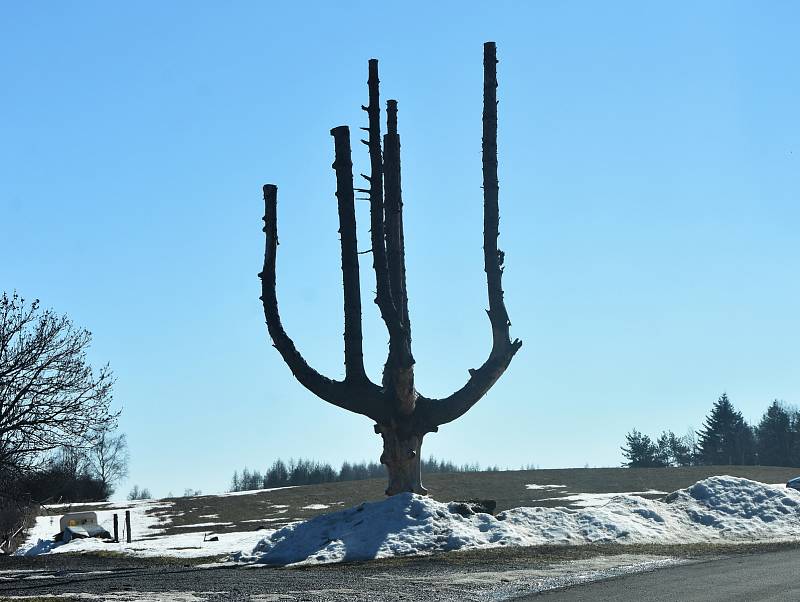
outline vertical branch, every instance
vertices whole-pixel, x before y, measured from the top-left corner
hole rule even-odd
[[[409,415],[415,410],[416,396],[413,371],[414,360],[411,350],[411,339],[407,300],[402,213],[400,159],[400,141],[397,132],[397,102],[390,99],[387,103],[387,133],[384,138],[385,212],[385,232],[388,270],[392,297],[401,327],[397,339],[390,342],[390,352],[384,372],[384,386],[389,389],[397,401],[400,412]]]
[[[387,100],[387,133],[384,137],[385,215],[385,226],[388,266],[392,296],[401,321],[406,331],[406,336],[410,338],[410,328],[406,279],[403,221],[403,210],[401,180],[400,139],[397,130],[397,100]]]
[[[346,381],[366,381],[366,374],[364,369],[362,343],[363,343],[359,267],[358,260],[351,150],[349,129],[346,125],[331,129],[331,134],[334,138],[335,152],[335,159],[332,166],[336,172],[338,209],[340,228],[342,273],[343,277],[344,307],[344,336]]]
[[[363,108],[368,114],[368,144],[371,168],[369,177],[365,177],[370,185],[369,192],[371,224],[371,239],[374,271],[376,276],[376,303],[392,339],[398,336],[400,326],[392,296],[386,253],[384,221],[383,174],[383,163],[381,147],[378,63],[377,59],[370,59],[368,80],[369,98],[369,105]]]
[[[482,155],[484,206],[484,260],[487,282],[489,305],[488,313],[493,333],[493,352],[507,348],[510,344],[509,327],[510,323],[504,303],[501,279],[503,270],[504,254],[498,247],[499,225],[499,194],[497,148],[497,102],[496,47],[494,42],[485,42],[484,47],[484,87]]]

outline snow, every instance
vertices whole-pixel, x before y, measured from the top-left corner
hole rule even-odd
[[[26,543],[16,553],[34,555],[43,553],[113,551],[140,556],[202,557],[229,554],[236,561],[269,564],[302,564],[360,560],[393,556],[422,555],[451,550],[553,544],[617,543],[622,544],[651,543],[744,542],[800,539],[800,491],[729,476],[711,477],[667,496],[663,501],[648,499],[632,494],[576,494],[557,499],[582,504],[581,508],[526,507],[511,509],[494,516],[487,514],[459,515],[457,505],[441,502],[407,493],[293,523],[277,530],[262,530],[219,534],[217,543],[205,541],[201,532],[166,535],[161,528],[170,516],[171,502],[146,501],[127,504],[132,513],[133,543],[106,543],[97,539],[74,540],[64,545],[52,542],[60,516],[39,517]],[[108,528],[114,508],[98,508],[99,522]],[[662,494],[652,488],[639,494]],[[196,528],[220,523],[199,523]]]
[[[229,497],[249,495],[258,494],[275,491],[298,487],[296,486],[286,486],[284,487],[270,488],[253,490],[219,493],[221,494],[215,494],[214,497]]]
[[[146,539],[135,539],[129,544],[124,541],[117,543],[108,543],[96,538],[78,539],[65,544],[58,544],[50,540],[40,539],[31,545],[27,544],[17,550],[16,555],[34,556],[42,554],[67,553],[116,552],[141,557],[163,557],[198,558],[230,554],[234,550],[255,546],[263,535],[263,531],[226,533],[217,535],[219,541],[204,541],[204,533],[200,532],[151,537]]]
[[[81,507],[85,506],[89,507],[96,506],[107,506],[113,503],[112,502],[106,501],[102,501],[98,502],[76,502],[53,504],[49,504],[44,507],[51,509],[68,509],[71,507]]]
[[[185,529],[202,527],[221,526],[230,526],[234,524],[230,522],[208,522],[204,523],[197,523],[184,525],[180,525],[171,527],[177,529]]]
[[[330,507],[329,505],[323,504],[309,504],[311,505],[303,506],[302,509],[313,510],[317,510],[326,509]]]
[[[408,493],[292,524],[268,534],[252,550],[233,555],[237,561],[271,564],[311,564],[424,554],[461,549],[552,544],[617,543],[682,543],[792,539],[800,533],[800,492],[734,477],[720,476],[707,478],[686,489],[673,492],[662,502],[625,494],[612,496],[604,505],[582,509],[529,507],[508,510],[495,517],[488,514],[477,514],[465,517],[453,511],[453,506]]]
[[[172,503],[149,500],[142,500],[118,504],[106,502],[92,504],[93,510],[97,515],[98,523],[106,528],[109,532],[113,534],[113,514],[118,514],[120,539],[124,539],[125,519],[124,511],[129,510],[131,518],[131,531],[132,539],[139,539],[158,534],[163,532],[161,514],[173,507]],[[60,513],[48,516],[38,516],[34,526],[29,532],[27,540],[17,553],[23,550],[24,555],[34,555],[43,551],[48,551],[58,545],[51,540],[60,530],[59,520],[64,513]],[[58,510],[68,510],[70,506],[78,507],[89,504],[58,504],[44,507],[47,511]],[[87,540],[73,540],[71,544]]]
[[[552,489],[565,488],[568,486],[557,484],[548,485],[530,484],[526,484],[526,488],[530,490],[543,490]]]
[[[185,557],[201,557],[228,554],[243,547],[252,546],[263,536],[263,532],[244,532],[220,534],[217,542],[204,541],[204,532],[164,535],[164,523],[177,513],[170,513],[174,503],[167,501],[144,500],[107,505],[101,509],[98,503],[96,510],[99,524],[103,525],[109,532],[113,533],[113,513],[118,513],[120,543],[108,543],[96,538],[76,539],[64,544],[53,541],[53,537],[59,530],[59,520],[62,515],[38,516],[24,544],[16,551],[17,555],[31,556],[50,553],[76,553],[110,551],[145,557],[162,556]],[[131,544],[126,543],[124,532],[124,510],[131,511]],[[199,523],[195,527],[226,525],[230,523]],[[49,506],[48,510],[64,508],[64,505]]]
[[[666,495],[667,492],[652,489],[638,492],[608,493],[581,493],[549,498],[541,498],[536,501],[560,501],[569,502],[569,505],[584,508],[604,505],[613,499],[622,495],[631,496],[654,495]]]

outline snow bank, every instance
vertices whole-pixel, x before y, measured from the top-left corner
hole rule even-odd
[[[460,515],[455,506],[411,494],[404,494],[293,524],[268,534],[251,550],[233,554],[233,560],[271,564],[323,563],[432,553],[441,551],[508,546],[530,546],[546,544],[579,544],[603,542],[627,544],[640,543],[687,543],[723,541],[727,542],[800,538],[800,492],[740,478],[720,476],[706,479],[686,489],[673,492],[662,502],[625,494],[611,497],[604,505],[582,509],[533,507],[508,510],[494,517],[488,514]]]

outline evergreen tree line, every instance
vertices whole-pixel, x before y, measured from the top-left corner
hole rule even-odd
[[[342,481],[350,481],[386,477],[386,471],[384,465],[374,462],[353,463],[345,461],[338,470],[327,463],[304,459],[284,461],[278,458],[263,474],[257,470],[252,471],[245,467],[241,472],[235,471],[231,481],[230,492],[289,486],[317,484]],[[450,461],[431,458],[421,460],[422,472],[427,473],[476,472],[482,470],[478,464],[468,464],[458,465]],[[500,471],[498,466],[489,466],[486,471]]]
[[[750,425],[733,405],[725,393],[714,404],[701,430],[678,438],[672,431],[665,431],[655,440],[635,429],[628,433],[622,451],[626,460],[623,465],[629,467],[655,467],[701,465],[751,465],[800,467],[800,410],[777,400],[772,402],[757,425]]]

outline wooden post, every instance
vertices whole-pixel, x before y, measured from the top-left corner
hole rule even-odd
[[[114,542],[117,543],[119,542],[118,531],[118,514],[114,513],[113,516],[113,532]]]
[[[126,533],[126,539],[127,543],[131,543],[131,530],[130,511],[126,509],[125,513]]]

